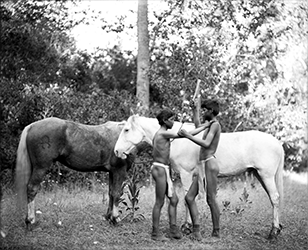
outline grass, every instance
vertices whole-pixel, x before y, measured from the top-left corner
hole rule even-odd
[[[7,249],[88,249],[191,249],[297,249],[307,249],[308,241],[308,219],[307,215],[308,201],[308,184],[302,184],[285,177],[284,188],[284,205],[281,215],[281,222],[284,227],[277,241],[268,241],[266,238],[271,228],[272,215],[270,203],[265,192],[258,182],[245,184],[241,182],[226,183],[222,182],[219,187],[218,198],[221,209],[221,239],[214,239],[210,237],[212,226],[209,209],[203,199],[197,199],[202,223],[201,233],[204,239],[200,242],[193,241],[186,235],[180,240],[171,240],[166,243],[155,242],[150,239],[152,206],[154,202],[154,187],[141,188],[138,212],[146,218],[137,222],[122,222],[117,226],[112,226],[104,219],[104,215],[107,210],[107,202],[105,198],[107,194],[107,188],[101,188],[94,191],[83,190],[78,188],[71,189],[57,188],[51,192],[40,192],[36,200],[37,222],[32,231],[26,231],[22,221],[17,219],[15,207],[15,197],[10,190],[5,192],[1,206],[1,218],[2,228],[6,235],[3,239],[0,235],[0,249]],[[183,224],[185,211],[183,203],[183,192],[179,189],[180,202],[178,208],[178,224]],[[167,203],[165,203],[161,218],[161,230],[167,234],[168,230]],[[127,213],[124,211],[122,217]]]

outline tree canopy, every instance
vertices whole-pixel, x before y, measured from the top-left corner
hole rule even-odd
[[[194,91],[197,80],[201,80],[202,98],[218,98],[221,105],[221,114],[219,118],[224,132],[229,132],[253,129],[264,131],[272,134],[284,143],[287,154],[288,168],[299,168],[307,163],[307,71],[308,5],[307,1],[267,0],[240,0],[178,1],[164,0],[165,8],[156,9],[149,0],[149,38],[150,68],[148,73],[150,85],[150,106],[149,115],[153,117],[160,108],[169,107],[178,113],[179,117],[184,113],[187,121],[191,120],[191,112],[187,104]],[[0,164],[2,168],[13,168],[20,131],[28,124],[46,117],[55,116],[88,124],[97,124],[110,120],[121,121],[129,116],[131,108],[136,108],[137,60],[135,49],[123,50],[119,41],[113,40],[113,46],[98,48],[93,52],[80,50],[71,34],[72,29],[80,24],[92,25],[89,19],[90,10],[81,10],[77,20],[72,18],[68,4],[81,4],[77,1],[36,1],[4,1],[0,6],[1,31],[0,100],[0,124],[1,128],[0,155]],[[128,15],[115,16],[111,22],[98,12],[90,15],[90,19],[100,22],[102,31],[111,34],[131,34],[137,45],[136,28],[128,19]],[[137,9],[126,12],[136,16],[135,23],[137,23]]]

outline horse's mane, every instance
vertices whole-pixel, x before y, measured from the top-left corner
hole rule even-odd
[[[129,124],[133,130],[138,129],[136,128],[141,127],[143,126],[139,123],[138,124],[138,119],[141,122],[145,120],[143,119],[155,120],[156,119],[152,118],[141,116],[137,114],[133,114],[135,115],[131,115],[127,120],[127,124]],[[148,120],[146,121],[149,122]]]

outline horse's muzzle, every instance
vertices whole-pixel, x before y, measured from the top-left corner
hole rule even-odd
[[[119,151],[115,150],[115,154],[118,158],[125,159],[127,158],[128,154],[124,153],[125,152],[120,153]]]

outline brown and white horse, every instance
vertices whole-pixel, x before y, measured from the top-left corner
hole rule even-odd
[[[119,218],[118,206],[122,192],[122,184],[126,177],[127,171],[131,165],[131,161],[127,159],[124,160],[115,156],[113,148],[123,126],[123,122],[107,122],[101,125],[91,126],[60,119],[58,118],[47,118],[33,123],[25,127],[22,133],[17,151],[16,172],[16,183],[19,205],[22,210],[27,205],[28,210],[26,218],[26,222],[27,226],[35,222],[35,216],[34,199],[39,189],[41,183],[49,167],[56,161],[61,163],[72,169],[85,172],[102,171],[109,172],[109,203],[106,218],[115,224]]]

